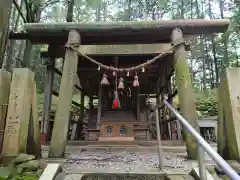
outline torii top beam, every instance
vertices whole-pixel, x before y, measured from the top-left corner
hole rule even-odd
[[[24,32],[18,33],[11,33],[9,38],[16,39],[27,39],[31,40],[35,44],[65,44],[67,39],[68,33],[72,29],[78,30],[81,36],[81,44],[120,44],[153,43],[163,43],[170,42],[170,38],[173,28],[181,28],[185,36],[187,36],[204,34],[221,33],[226,31],[229,25],[229,20],[225,19],[212,20],[198,19],[193,19],[191,20],[170,20],[148,21],[133,21],[111,22],[105,22],[83,23],[79,24],[75,23],[53,23],[49,24],[43,23],[29,23],[25,24],[25,28]]]

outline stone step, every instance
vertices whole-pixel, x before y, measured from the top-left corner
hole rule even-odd
[[[124,151],[135,152],[144,152],[153,153],[157,152],[157,146],[146,147],[138,146],[119,146],[115,145],[107,146],[96,146],[93,145],[89,146],[67,146],[65,152],[65,154],[70,154],[77,151],[96,152],[120,152]],[[168,147],[170,146],[162,146],[163,152],[172,153],[186,153],[186,147],[182,146]],[[44,151],[48,151],[50,147],[46,146],[41,149]]]
[[[83,180],[81,179],[88,180],[107,180],[111,179],[122,180],[134,180],[138,179],[145,180],[194,180],[194,179],[191,175],[187,174],[188,172],[184,172],[185,174],[178,174],[183,172],[173,172],[175,171],[167,172],[163,171],[159,173],[154,172],[149,172],[141,173],[143,172],[138,172],[128,173],[130,172],[124,173],[109,173],[111,174],[104,172],[98,172],[97,174],[90,172],[89,173],[89,174],[85,172],[81,173],[73,173],[71,174],[61,173],[57,176],[55,180]]]
[[[115,145],[131,145],[148,146],[154,146],[158,143],[157,142],[156,140],[148,140],[150,141],[144,140],[135,140],[130,142],[122,141],[118,141],[114,142],[114,146]],[[109,145],[113,144],[112,142],[106,141],[68,141],[67,144],[70,145],[81,145],[79,146],[88,145]],[[185,146],[185,143],[183,141],[175,140],[163,140],[161,141],[162,145],[171,146]]]

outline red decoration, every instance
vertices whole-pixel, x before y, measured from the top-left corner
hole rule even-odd
[[[114,98],[112,108],[114,109],[118,109],[120,107],[119,102],[117,98]]]
[[[115,97],[113,101],[112,108],[115,109],[119,109],[120,107],[120,102],[118,98],[118,94],[116,90],[114,93],[115,93]]]

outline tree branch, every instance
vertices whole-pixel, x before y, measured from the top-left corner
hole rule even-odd
[[[32,18],[31,16],[32,10],[31,12],[31,7],[29,7],[29,3],[28,0],[23,0],[25,1],[25,5],[27,13],[27,22],[32,22]]]
[[[60,0],[48,0],[50,1],[45,1],[47,2],[43,3],[42,8],[43,9],[47,7],[56,3],[61,2]]]
[[[17,0],[13,0],[13,3],[18,12],[23,20],[24,23],[27,23],[27,21],[20,8],[16,1]]]

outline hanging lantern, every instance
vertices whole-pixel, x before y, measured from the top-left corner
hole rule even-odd
[[[118,89],[124,89],[124,82],[123,84],[124,79],[122,78],[119,79]]]
[[[137,75],[134,76],[133,87],[139,87],[139,80]]]
[[[101,82],[102,85],[109,85],[109,82],[107,78],[107,76],[104,72]]]
[[[100,71],[100,66],[98,66],[98,71]]]
[[[143,72],[145,72],[145,68],[143,66],[142,71]]]
[[[129,76],[129,70],[127,73],[127,76]]]
[[[113,76],[116,76],[116,72],[114,70],[113,72]]]

